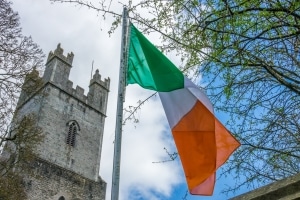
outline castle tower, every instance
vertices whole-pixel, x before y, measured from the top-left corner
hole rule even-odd
[[[37,117],[38,126],[43,130],[44,138],[36,150],[37,159],[31,165],[31,173],[24,175],[24,177],[28,199],[33,200],[105,200],[106,183],[99,176],[100,161],[105,118],[110,81],[109,79],[102,80],[98,70],[96,72],[90,82],[88,94],[84,96],[84,89],[78,86],[74,89],[73,84],[69,79],[70,72],[74,55],[73,52],[64,57],[63,50],[59,44],[54,52],[50,52],[47,61],[46,68],[42,79],[35,70],[27,76],[18,103],[18,115],[20,117],[29,113],[34,113]],[[43,86],[33,91],[24,90],[31,87],[37,81],[43,81]]]

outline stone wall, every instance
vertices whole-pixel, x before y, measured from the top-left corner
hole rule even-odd
[[[72,65],[74,54],[70,53],[64,56],[63,51],[59,44],[54,52],[50,52],[47,61],[44,75],[41,78],[36,70],[27,76],[21,92],[13,122],[28,114],[35,114],[37,117],[37,125],[42,128],[45,137],[35,150],[37,160],[30,165],[30,169],[24,175],[24,181],[27,189],[27,193],[30,200],[58,200],[61,196],[68,200],[105,200],[106,184],[99,176],[101,152],[108,95],[110,82],[109,78],[102,80],[98,69],[90,81],[89,90],[86,96],[83,88],[77,86],[74,90],[72,81],[69,80],[69,76]],[[33,88],[30,90],[24,89],[26,88]]]
[[[244,194],[238,196],[231,199],[232,200],[300,200],[300,173],[296,175],[273,183],[262,187]]]
[[[35,110],[39,108],[37,112],[38,118],[38,125],[42,128],[45,135],[44,142],[39,145],[36,152],[41,158],[54,163],[60,166],[73,171],[86,177],[92,179],[97,180],[98,176],[104,126],[105,115],[97,111],[91,107],[51,84],[47,84],[45,87],[44,97],[40,102],[40,106],[37,105],[36,101],[32,100],[32,108],[28,110]],[[72,120],[76,121],[81,129],[76,133],[75,146],[66,145],[66,139],[68,132],[68,122]]]
[[[37,155],[41,158],[91,179],[97,181],[100,167],[99,165],[101,156],[102,143],[106,113],[107,101],[109,89],[109,79],[101,80],[101,76],[98,69],[91,80],[88,94],[84,96],[84,90],[78,85],[75,90],[72,87],[73,83],[69,80],[69,75],[74,54],[71,53],[66,56],[63,55],[63,50],[59,44],[54,52],[50,52],[47,60],[46,69],[43,77],[41,79],[35,70],[27,77],[27,81],[24,85],[28,84],[33,85],[35,81],[42,79],[44,83],[41,87],[37,88],[35,92],[29,92],[22,90],[18,105],[18,113],[16,118],[20,118],[26,114],[33,113],[38,116],[38,124],[43,130],[45,137],[44,141],[39,145],[36,151]],[[69,125],[71,121],[78,125],[75,141],[75,145],[70,145],[66,144],[69,129]]]
[[[103,180],[95,181],[85,178],[73,172],[60,167],[54,164],[40,159],[38,159],[30,164],[28,171],[24,178],[24,183],[26,190],[28,194],[28,199],[33,200],[57,200],[61,197],[63,197],[67,200],[104,200],[105,198],[106,184]]]

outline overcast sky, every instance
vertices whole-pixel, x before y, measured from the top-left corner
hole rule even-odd
[[[121,28],[117,29],[109,38],[108,32],[111,23],[110,16],[106,14],[106,20],[92,10],[68,4],[51,4],[49,0],[13,0],[13,9],[19,13],[21,20],[21,25],[24,35],[29,36],[40,46],[46,55],[51,51],[55,50],[58,43],[61,43],[65,55],[72,51],[75,55],[71,72],[70,80],[74,82],[73,86],[79,85],[85,89],[85,95],[87,92],[92,68],[92,64],[94,60],[94,71],[98,68],[103,79],[109,77],[111,82],[106,120],[100,169],[100,175],[107,184],[106,200],[110,199],[113,151],[113,144],[115,128],[115,120],[119,65],[120,61]],[[120,194],[120,200],[129,200],[181,199],[185,196],[187,188],[179,159],[172,162],[160,163],[152,163],[169,159],[164,149],[166,147],[171,154],[176,151],[168,125],[158,96],[154,97],[143,105],[137,114],[140,123],[133,123],[129,121],[123,129],[121,171]],[[137,101],[145,99],[154,92],[142,89],[135,85],[127,86],[125,107],[129,105],[137,105]],[[232,181],[223,179],[217,182],[214,197],[193,197],[189,195],[186,199],[204,199],[221,200],[229,198],[220,194],[220,189]],[[122,5],[119,3],[112,5],[115,12],[122,14]]]

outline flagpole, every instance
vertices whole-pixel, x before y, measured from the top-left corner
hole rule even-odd
[[[127,8],[125,7],[123,8],[122,31],[121,52],[119,76],[118,97],[117,103],[116,124],[115,134],[114,147],[113,169],[112,180],[111,196],[111,200],[118,200],[119,196],[120,169],[121,159],[121,147],[122,133],[123,111],[123,103],[125,100],[126,75],[127,61],[127,55],[128,43],[127,45],[128,37],[128,17]]]

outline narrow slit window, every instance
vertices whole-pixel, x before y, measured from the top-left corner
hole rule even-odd
[[[69,125],[68,131],[66,139],[66,144],[67,144],[73,147],[75,146],[76,136],[78,132],[79,128],[76,122],[74,121],[68,123]]]

